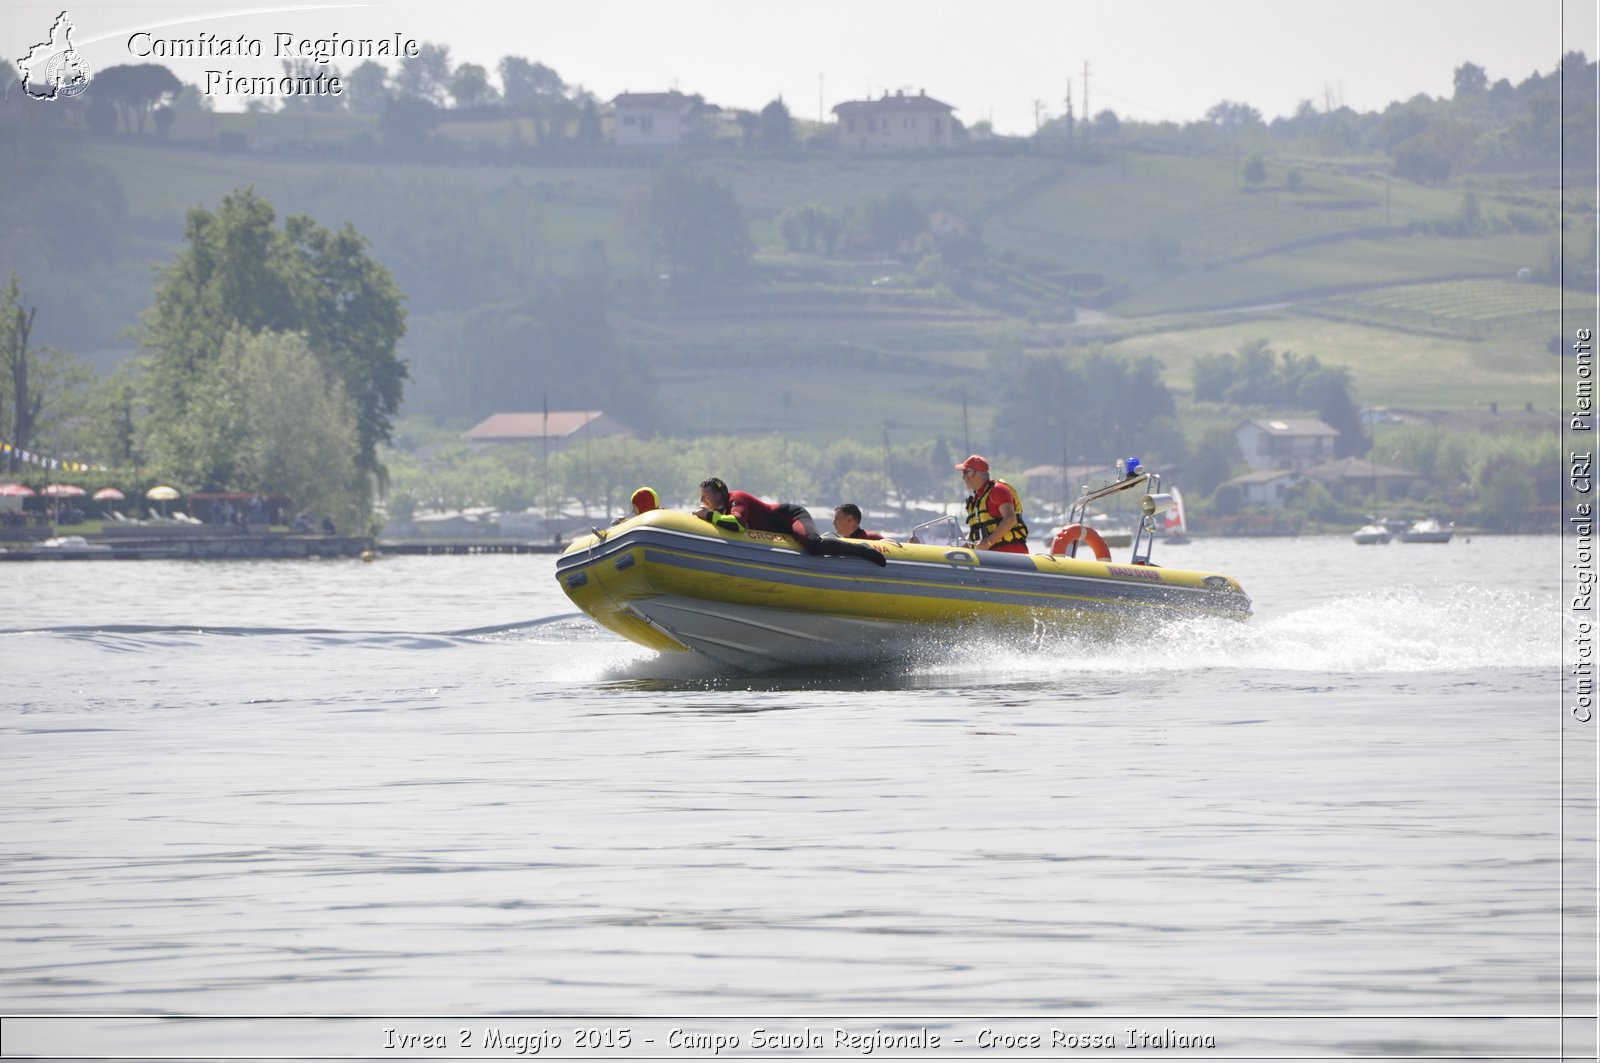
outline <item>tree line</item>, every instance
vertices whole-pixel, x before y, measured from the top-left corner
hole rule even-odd
[[[1265,147],[1273,143],[1310,142],[1323,155],[1385,154],[1395,177],[1435,186],[1495,160],[1593,160],[1595,153],[1595,61],[1573,50],[1550,73],[1535,71],[1518,83],[1504,77],[1491,81],[1485,68],[1468,60],[1455,67],[1451,96],[1435,98],[1422,93],[1370,113],[1355,112],[1331,88],[1321,100],[1303,99],[1293,114],[1267,121],[1252,104],[1221,99],[1198,122],[1140,122],[1109,109],[1078,119],[1068,103],[1063,113],[1051,117],[1041,101],[1033,136],[1008,139],[1058,150],[1087,150],[1137,137],[1181,135],[1196,143],[1221,141]],[[277,100],[252,98],[247,109],[322,112],[341,110],[377,115],[386,144],[418,146],[443,117],[509,115],[530,119],[535,147],[599,144],[603,139],[604,101],[544,63],[517,55],[504,55],[491,69],[479,63],[453,61],[447,44],[429,42],[391,68],[369,59],[345,73],[335,66],[324,72],[339,77],[346,90],[339,96],[287,96]],[[87,122],[98,131],[166,132],[178,108],[209,108],[210,99],[157,63],[116,65],[95,73],[88,92]],[[784,149],[797,141],[796,123],[784,101],[776,99],[757,109],[727,109],[744,144]],[[966,143],[975,131],[986,145],[994,140],[985,122],[968,129],[957,121],[956,141]],[[308,60],[284,60],[284,73],[298,77],[311,71]],[[59,107],[51,116],[61,119],[71,109]]]
[[[333,516],[341,527],[361,527],[385,481],[384,447],[389,443],[408,373],[395,348],[406,327],[402,296],[388,270],[369,255],[365,239],[350,226],[331,231],[303,215],[290,215],[278,226],[274,208],[249,188],[227,195],[215,210],[190,210],[183,248],[162,270],[140,332],[142,358],[91,386],[61,353],[31,343],[35,315],[14,273],[0,299],[0,358],[8,372],[0,396],[8,399],[0,430],[17,451],[52,452],[56,460],[77,456],[135,482],[155,473],[191,489],[242,490],[289,495],[299,504]]]

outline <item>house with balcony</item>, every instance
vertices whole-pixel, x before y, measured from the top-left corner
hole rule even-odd
[[[952,147],[954,137],[953,107],[927,95],[924,89],[910,96],[902,90],[891,95],[886,93],[878,100],[849,101],[838,104],[831,109],[837,120],[836,133],[841,148],[869,152],[909,151]]]
[[[1292,470],[1298,472],[1333,460],[1339,432],[1318,418],[1275,418],[1250,420],[1238,426],[1235,435],[1245,462],[1254,470]]]
[[[715,138],[721,109],[697,95],[687,95],[675,91],[648,93],[624,92],[613,99],[613,142],[620,146],[634,145],[667,146],[708,142]]]

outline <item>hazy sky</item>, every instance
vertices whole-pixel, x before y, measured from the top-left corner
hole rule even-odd
[[[1449,95],[1455,68],[1467,60],[1513,82],[1554,67],[1567,48],[1597,55],[1595,0],[983,0],[811,0],[799,4],[752,0],[460,0],[450,3],[385,0],[356,5],[203,5],[114,0],[68,8],[76,25],[76,42],[92,68],[149,60],[128,55],[127,36],[140,28],[171,36],[247,34],[271,42],[275,31],[310,36],[372,37],[395,33],[449,45],[453,60],[493,65],[507,53],[542,62],[606,99],[620,92],[678,88],[722,105],[754,109],[781,95],[798,117],[814,118],[838,102],[901,89],[925,91],[955,107],[967,124],[988,118],[1001,132],[1032,132],[1037,101],[1048,115],[1060,115],[1070,86],[1077,114],[1083,111],[1085,62],[1090,107],[1144,120],[1194,120],[1223,98],[1254,105],[1268,118],[1292,112],[1301,100],[1341,102],[1364,112],[1419,93]],[[63,6],[22,3],[0,13],[0,54],[11,60],[43,36]],[[164,61],[188,81],[199,81],[203,67],[260,75],[281,72],[270,55],[259,60]],[[217,100],[218,109],[235,109],[240,101]]]

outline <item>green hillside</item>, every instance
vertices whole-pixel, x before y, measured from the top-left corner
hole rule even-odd
[[[1384,158],[1268,152],[1264,180],[1246,181],[1239,151],[1187,149],[1131,134],[1091,151],[1047,153],[1016,148],[871,158],[812,148],[773,153],[727,147],[643,154],[601,148],[517,154],[512,122],[452,123],[439,129],[426,161],[402,162],[341,147],[371,136],[371,118],[286,115],[182,115],[167,139],[58,132],[0,142],[0,167],[14,193],[6,219],[19,235],[0,247],[0,271],[16,269],[40,308],[40,337],[107,368],[132,352],[127,334],[150,299],[151,269],[180,246],[185,211],[250,185],[282,214],[307,213],[328,226],[355,225],[406,292],[411,326],[400,351],[413,367],[406,412],[463,425],[506,406],[607,404],[609,393],[582,393],[571,369],[588,355],[548,337],[519,352],[511,336],[493,374],[479,365],[485,322],[576,275],[602,270],[611,332],[640,377],[654,381],[646,427],[667,434],[786,431],[814,439],[875,436],[886,423],[920,436],[959,436],[962,411],[987,431],[996,377],[1014,351],[1104,348],[1159,358],[1181,400],[1193,358],[1258,339],[1350,370],[1359,404],[1438,407],[1557,402],[1559,362],[1547,345],[1562,330],[1558,240],[1563,223],[1582,233],[1584,207],[1563,203],[1558,175],[1534,165],[1427,186],[1389,176]],[[669,164],[725,184],[748,223],[756,254],[742,282],[688,292],[665,280],[644,234],[652,177]],[[958,249],[928,232],[889,251],[865,242],[858,231],[876,204],[896,195],[968,229]],[[41,186],[40,174],[68,169],[112,191],[65,245],[52,225],[72,203]],[[786,212],[810,203],[846,221],[845,235],[831,255],[790,248],[780,228]]]

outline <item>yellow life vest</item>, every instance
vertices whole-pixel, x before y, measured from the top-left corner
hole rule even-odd
[[[1022,518],[1023,507],[1019,492],[1003,481],[990,479],[980,491],[970,495],[966,501],[969,541],[979,542],[987,538],[1000,523],[1001,518],[990,513],[987,507],[987,499],[995,484],[1002,484],[1010,490],[1014,500],[1017,524],[994,545],[1026,541],[1028,530]]]

